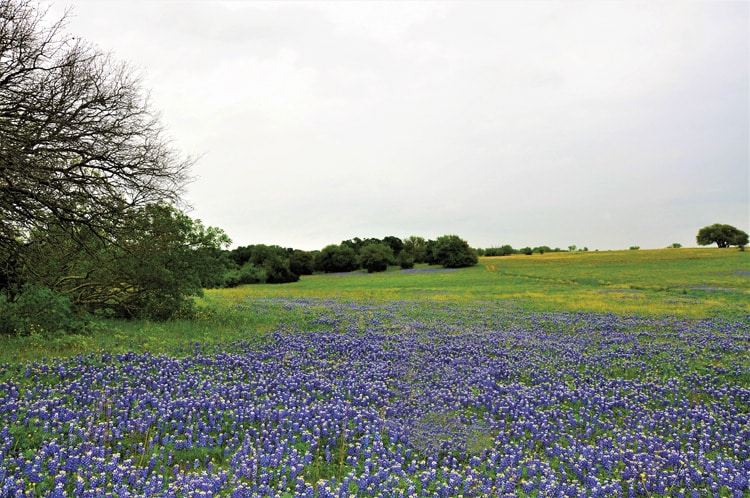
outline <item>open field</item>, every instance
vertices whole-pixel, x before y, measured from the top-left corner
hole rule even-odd
[[[297,283],[281,286],[258,286],[233,290],[208,291],[207,298],[209,302],[244,300],[248,297],[332,297],[353,300],[419,300],[469,302],[498,301],[540,311],[596,311],[647,316],[667,314],[684,317],[745,316],[750,313],[750,252],[710,249],[664,249],[654,250],[560,253],[480,258],[480,264],[472,268],[457,270],[446,270],[439,267],[424,267],[413,270],[368,274],[363,272],[343,275],[318,275],[304,278]]]
[[[677,249],[671,250],[557,254],[482,259],[476,268],[448,271],[432,268],[382,274],[316,275],[293,284],[210,291],[201,302],[202,318],[169,324],[110,324],[90,337],[58,345],[59,358],[40,359],[57,351],[34,338],[6,342],[5,347],[26,348],[0,365],[0,496],[145,496],[697,496],[750,497],[750,252]]]

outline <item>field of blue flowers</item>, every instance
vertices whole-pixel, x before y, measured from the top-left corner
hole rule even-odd
[[[355,303],[332,300],[251,300],[237,309],[243,313],[282,313],[287,310],[305,318],[294,326],[281,326],[261,344],[251,341],[210,347],[194,344],[186,354],[164,355],[99,353],[0,368],[0,496],[440,496],[750,496],[750,320],[645,318],[579,313],[532,313],[491,302],[470,305],[434,302]]]

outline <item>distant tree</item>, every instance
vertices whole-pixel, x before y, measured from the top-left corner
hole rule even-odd
[[[424,262],[428,264],[428,265],[432,265],[439,264],[437,260],[436,251],[436,240],[429,239],[425,241],[424,248]]]
[[[339,246],[345,246],[350,248],[354,251],[355,255],[358,254],[361,248],[366,241],[358,237],[354,237],[354,238],[342,241]]]
[[[315,270],[329,273],[334,272],[349,272],[360,268],[357,259],[357,254],[351,246],[342,243],[341,245],[329,245],[323,248],[317,256],[315,260]]]
[[[227,287],[234,287],[246,284],[260,284],[265,283],[267,279],[267,275],[264,269],[258,267],[247,261],[242,267],[229,269],[224,276],[224,285]]]
[[[360,249],[359,258],[360,263],[363,268],[367,269],[368,273],[379,272],[387,270],[388,265],[394,263],[394,256],[393,251],[390,246],[382,242],[371,242],[366,244]]]
[[[568,247],[568,251],[573,252],[575,252],[577,248],[577,246],[575,245],[569,245]]]
[[[533,254],[533,250],[532,248],[527,246],[518,250],[522,254],[527,255],[531,255]]]
[[[412,269],[415,263],[414,259],[408,251],[404,249],[399,254],[397,259],[399,264],[402,269]]]
[[[748,243],[748,234],[730,225],[716,223],[712,225],[701,228],[696,237],[698,245],[708,245],[716,243],[719,248],[725,248],[734,245],[739,246],[742,250]]]
[[[668,248],[680,248],[683,246],[679,243],[673,243],[669,245]]]
[[[631,246],[630,245],[629,250],[639,250],[640,248],[640,246]]]
[[[436,263],[448,268],[455,268],[472,266],[478,263],[478,258],[476,254],[466,241],[455,235],[444,235],[436,239],[434,246],[434,258]]]
[[[403,250],[404,246],[404,242],[400,238],[393,236],[387,236],[382,239],[382,242],[388,245],[391,249],[394,255],[399,254]]]
[[[314,256],[312,252],[297,250],[293,250],[289,256],[289,262],[291,271],[298,275],[311,275],[314,270]]]
[[[294,273],[290,267],[290,262],[289,258],[277,253],[270,255],[263,260],[262,267],[265,271],[266,275],[266,283],[274,284],[294,282],[299,281],[299,274]]]
[[[539,247],[534,247],[533,250],[534,253],[543,254],[546,252],[552,252],[552,249],[548,246],[537,246]]]
[[[514,248],[510,245],[507,245],[507,244],[500,247],[500,251],[502,256],[512,255],[516,252]]]
[[[427,263],[427,252],[426,241],[423,237],[415,236],[411,236],[404,240],[404,245],[403,250],[410,254],[415,264],[416,263]]]

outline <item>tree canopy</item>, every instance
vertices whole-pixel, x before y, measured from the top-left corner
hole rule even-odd
[[[181,157],[166,138],[157,113],[152,110],[138,77],[129,67],[63,31],[64,18],[48,26],[44,12],[35,3],[25,0],[4,0],[0,5],[0,250],[12,254],[32,231],[45,230],[51,226],[84,227],[105,238],[112,223],[128,210],[158,202],[177,201],[187,181],[191,159]]]
[[[701,228],[698,232],[696,237],[698,245],[708,245],[716,243],[719,248],[725,248],[734,245],[744,248],[748,243],[748,234],[730,225],[717,223]]]
[[[39,4],[28,0],[3,0],[0,4],[0,296],[0,315],[7,319],[0,329],[19,331],[18,319],[9,328],[9,310],[22,311],[33,318],[38,309],[102,312],[128,317],[169,318],[190,303],[189,297],[219,282],[229,260],[221,252],[230,240],[219,228],[205,227],[177,209],[193,160],[173,149],[137,75],[128,65],[64,32],[65,17],[50,24]]]

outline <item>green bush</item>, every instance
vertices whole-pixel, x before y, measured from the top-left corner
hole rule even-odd
[[[247,262],[241,268],[229,270],[225,276],[225,283],[226,287],[234,287],[246,284],[252,284],[265,283],[267,279],[267,275],[265,269],[256,266],[251,263]]]
[[[399,264],[402,269],[411,269],[415,266],[415,261],[411,254],[407,250],[403,250],[399,253],[398,260]]]
[[[299,275],[291,271],[289,259],[276,254],[274,254],[265,259],[263,263],[263,268],[265,271],[267,276],[266,283],[284,283],[295,282],[299,280]]]
[[[455,235],[444,235],[436,239],[433,248],[434,262],[447,268],[455,268],[472,266],[478,264],[478,258],[476,254],[466,241]]]
[[[14,301],[8,301],[7,296],[0,294],[0,333],[23,336],[38,334],[47,337],[63,334],[82,333],[86,331],[87,325],[86,318],[74,313],[69,299],[48,288],[39,286],[26,286]]]
[[[381,242],[375,243],[368,243],[361,248],[359,256],[360,265],[366,269],[367,269],[368,273],[379,272],[387,270],[388,265],[392,263],[394,259],[393,251],[389,245]]]
[[[297,275],[312,275],[314,268],[314,254],[311,252],[295,249],[289,256],[290,270]]]
[[[339,245],[329,245],[323,248],[317,256],[315,260],[315,270],[330,273],[333,272],[349,272],[358,269],[359,265],[357,259],[357,255],[354,249],[348,245],[343,244]]]

